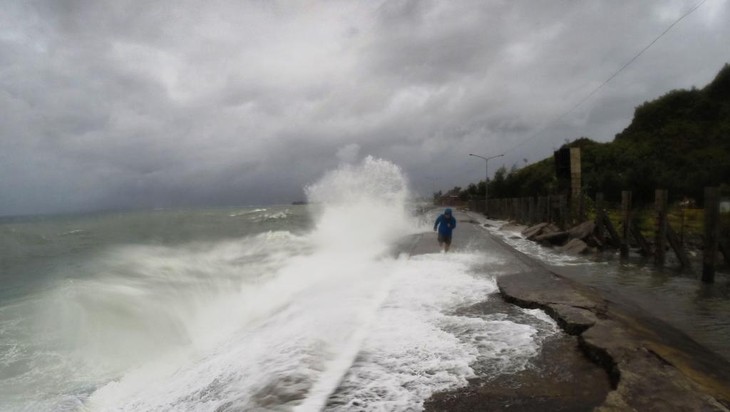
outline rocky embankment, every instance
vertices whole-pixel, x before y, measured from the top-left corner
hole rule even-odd
[[[528,228],[522,231],[522,235],[529,240],[535,241],[545,246],[556,247],[560,250],[569,253],[578,254],[586,252],[596,248],[602,247],[603,243],[599,240],[595,234],[596,224],[592,221],[586,221],[574,227],[564,231],[560,229],[552,223],[541,223]]]

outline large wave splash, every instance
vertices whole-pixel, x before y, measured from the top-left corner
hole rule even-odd
[[[171,405],[180,410],[196,409],[203,399],[245,407],[255,406],[259,396],[277,397],[293,393],[290,405],[301,397],[301,410],[319,410],[350,366],[375,318],[378,307],[388,293],[393,261],[382,256],[393,241],[417,229],[407,210],[408,193],[407,180],[398,165],[368,156],[360,164],[339,166],[305,189],[316,219],[312,231],[299,236],[286,231],[254,234],[244,238],[175,246],[130,245],[115,247],[90,262],[86,278],[62,285],[51,299],[57,309],[48,316],[48,323],[62,326],[63,343],[80,357],[94,364],[92,374],[104,383],[82,399],[89,410],[149,410]],[[299,371],[305,356],[317,365],[288,385],[292,371]]]
[[[363,254],[372,256],[383,252],[391,242],[416,230],[415,220],[407,212],[407,203],[409,196],[407,180],[400,168],[389,161],[368,156],[360,164],[352,165],[346,164],[328,173],[318,182],[304,189],[310,202],[319,206],[319,214],[313,236],[317,244],[324,249],[339,252]]]

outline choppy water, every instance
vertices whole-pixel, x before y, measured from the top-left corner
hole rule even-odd
[[[696,341],[730,361],[730,275],[725,267],[716,272],[715,284],[704,284],[699,279],[701,260],[688,270],[681,270],[679,264],[669,256],[665,267],[656,267],[651,260],[632,254],[628,260],[622,261],[616,252],[607,252],[591,256],[574,256],[560,253],[523,238],[519,232],[497,230],[494,226],[487,229],[519,250],[544,262],[560,273],[594,287],[616,292],[649,314],[666,322],[684,332]]]
[[[521,371],[538,352],[542,341],[558,330],[552,321],[539,311],[520,311],[520,317],[497,313],[476,316],[460,315],[458,309],[495,297],[495,276],[474,271],[492,256],[474,253],[393,255],[393,247],[403,236],[423,230],[408,212],[406,182],[397,166],[369,158],[360,165],[344,167],[330,173],[306,192],[315,205],[252,207],[206,210],[173,210],[40,218],[6,219],[0,222],[0,271],[3,288],[0,297],[0,411],[63,411],[420,410],[424,400],[434,392],[464,386],[468,378]]]

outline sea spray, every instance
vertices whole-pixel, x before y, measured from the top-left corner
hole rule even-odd
[[[338,270],[348,271],[358,277],[373,277],[373,269],[386,272],[379,284],[373,285],[374,290],[369,300],[354,313],[353,323],[358,326],[338,344],[332,357],[302,403],[294,409],[299,412],[319,411],[324,407],[329,397],[337,388],[354,361],[377,316],[378,309],[390,293],[392,276],[387,272],[393,269],[382,265],[378,267],[368,263],[388,248],[393,241],[417,230],[413,217],[407,213],[406,206],[409,194],[405,177],[398,166],[387,161],[368,156],[358,165],[343,164],[336,170],[329,172],[318,182],[305,189],[310,203],[323,205],[312,235],[321,253],[333,254],[332,262],[340,262],[344,255],[349,263],[344,267],[339,266]]]
[[[236,359],[248,359],[248,364],[239,364],[240,370],[225,367],[219,372],[227,375],[226,385],[215,385],[219,391],[230,385],[239,389],[229,404],[248,408],[265,407],[270,401],[281,406],[299,404],[304,410],[319,409],[308,405],[323,405],[351,364],[382,300],[389,293],[388,280],[392,260],[379,258],[394,240],[416,229],[405,208],[408,195],[406,180],[398,167],[382,160],[367,157],[360,165],[346,166],[328,173],[319,181],[306,189],[310,202],[316,206],[314,230],[303,238],[311,251],[284,256],[283,264],[254,284],[245,285],[239,294],[221,293],[214,302],[197,306],[186,326],[194,351],[188,354],[194,364],[188,372],[179,371],[166,379],[173,385],[165,391],[174,392],[175,387],[188,387],[179,399],[161,399],[182,409],[193,408],[203,391],[210,393],[210,384],[195,390],[189,377],[201,372],[195,368],[247,348],[248,355]],[[150,382],[142,377],[143,373],[134,372],[92,395],[89,405],[100,408],[123,404],[125,396],[134,399],[127,409],[158,408],[156,390],[149,390]],[[195,319],[208,319],[215,324],[226,318],[229,324],[223,332],[199,326],[205,323]],[[152,366],[160,360],[143,365],[141,369],[168,370],[164,365]],[[268,366],[254,377],[249,372],[261,366],[262,361]],[[296,371],[296,379],[285,378],[287,370]],[[202,345],[194,330],[205,331]],[[299,369],[294,366],[299,363],[312,364],[311,368]],[[216,313],[218,307],[228,308],[229,313]],[[222,346],[230,347],[223,354],[217,350]],[[297,357],[296,353],[307,354],[306,359]],[[257,347],[263,351],[253,358]]]
[[[342,253],[355,253],[369,255],[376,255],[395,240],[415,231],[417,229],[413,216],[408,215],[406,207],[409,195],[406,178],[398,166],[387,161],[367,156],[360,165],[343,165],[339,168],[326,174],[320,181],[306,188],[307,195],[311,203],[325,205],[319,209],[316,227],[313,233],[316,242],[322,249]]]

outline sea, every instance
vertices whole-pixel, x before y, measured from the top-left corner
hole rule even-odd
[[[419,411],[432,393],[464,387],[470,378],[485,378],[523,370],[539,352],[543,341],[559,331],[554,322],[539,310],[517,310],[518,315],[502,313],[467,315],[458,309],[498,297],[494,274],[479,272],[489,254],[465,251],[410,255],[403,241],[430,230],[433,216],[418,214],[402,170],[388,161],[369,157],[359,164],[340,166],[306,188],[307,205],[275,205],[201,209],[174,209],[2,218],[0,226],[0,411]],[[490,368],[473,368],[478,359],[489,364]]]

